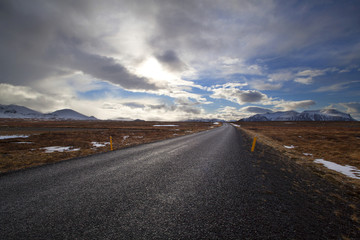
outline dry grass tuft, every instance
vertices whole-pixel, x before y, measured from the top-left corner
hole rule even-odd
[[[356,214],[353,214],[351,217],[351,219],[355,222],[360,223],[360,221]]]

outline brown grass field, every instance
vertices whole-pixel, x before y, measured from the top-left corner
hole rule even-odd
[[[242,130],[252,137],[257,136],[258,142],[268,145],[272,147],[281,153],[300,163],[312,163],[316,159],[322,159],[342,165],[350,165],[360,169],[360,122],[239,122]],[[318,168],[322,168],[322,171],[331,172],[331,170],[327,171],[321,164],[316,164]],[[283,147],[292,145],[295,147],[291,149]],[[355,179],[349,181],[360,182],[360,181]],[[303,153],[313,154],[307,156]],[[330,174],[336,174],[334,171]]]
[[[19,135],[30,135],[26,138],[22,138],[0,139],[0,173],[46,164],[102,152],[110,151],[109,139],[112,135],[114,150],[136,145],[180,136],[210,129],[219,126],[212,123],[190,122],[141,122],[105,121],[47,121],[8,119],[0,119],[0,136]],[[53,146],[69,147],[81,150],[47,153],[43,148]],[[108,143],[102,147],[95,147],[91,142]],[[156,127],[152,125],[179,125],[177,126],[160,126]]]
[[[109,139],[112,135],[114,150],[145,143],[166,139],[210,129],[219,126],[211,123],[191,122],[134,122],[112,121],[48,121],[26,120],[0,119],[0,136],[13,135],[30,135],[26,138],[0,139],[0,172],[6,172],[20,169],[103,152],[110,151]],[[240,129],[245,132],[251,137],[257,136],[259,142],[270,146],[279,152],[302,164],[312,163],[316,159],[322,159],[344,165],[350,165],[360,169],[360,122],[240,122]],[[69,147],[81,150],[48,153],[42,148],[56,146]],[[107,144],[102,147],[95,147],[92,142]],[[321,164],[313,164],[329,173]],[[179,125],[177,126],[165,126],[155,127],[152,125]],[[283,146],[294,145],[294,149],[288,149]],[[308,153],[313,154],[306,156],[302,153]]]

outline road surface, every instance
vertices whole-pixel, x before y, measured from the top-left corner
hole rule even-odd
[[[354,221],[344,216],[350,214],[351,208],[339,202],[337,198],[328,198],[329,193],[339,192],[319,177],[292,164],[288,160],[266,153],[259,147],[255,153],[251,153],[249,142],[235,127],[226,124],[220,128],[177,138],[72,160],[16,172],[0,176],[0,239],[323,239],[347,237],[354,238],[359,237]]]

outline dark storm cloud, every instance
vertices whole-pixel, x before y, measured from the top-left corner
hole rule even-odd
[[[177,55],[175,51],[171,50],[168,50],[163,53],[164,54],[156,55],[156,58],[167,68],[171,71],[182,71],[186,69],[186,64],[182,62],[180,58]]]
[[[55,20],[53,16],[49,16],[49,13],[36,7],[36,2],[24,1],[0,1],[0,30],[1,34],[0,43],[0,63],[1,81],[13,84],[20,84],[26,85],[26,83],[46,77],[59,70],[58,67],[53,67],[51,63],[46,60],[47,50],[49,46],[54,30],[51,26]]]
[[[181,111],[192,114],[199,114],[201,113],[201,109],[197,107],[200,103],[196,101],[192,101],[187,98],[179,98],[175,100],[175,103],[174,108],[176,108],[180,110]]]
[[[207,61],[206,57],[221,56],[236,56],[250,60],[272,59],[280,57],[282,61],[273,61],[280,66],[289,65],[289,60],[304,64],[308,61],[314,63],[318,60],[328,64],[348,64],[354,60],[359,61],[360,45],[358,44],[360,23],[360,6],[357,1],[350,0],[345,2],[335,1],[260,1],[209,1],[155,1],[150,3],[157,6],[153,13],[156,23],[156,29],[149,41],[150,45],[158,50],[171,49],[178,49],[192,51],[196,54],[201,54],[204,60]]]
[[[265,22],[261,31],[265,31],[267,41],[259,47],[257,52],[261,56],[272,55],[280,58],[273,61],[267,61],[268,66],[272,68],[278,67],[302,65],[343,66],[351,63],[360,61],[360,47],[358,40],[360,36],[359,27],[360,29],[360,6],[358,1],[350,0],[346,1],[274,1],[274,8],[269,14],[271,21]]]
[[[221,98],[226,99],[233,102],[236,102],[241,105],[247,103],[258,102],[268,100],[268,97],[264,94],[258,91],[254,90],[242,90],[237,88],[239,87],[235,85],[237,84],[226,84],[220,87],[216,86],[211,89],[214,93],[209,97],[216,98]]]
[[[166,109],[167,107],[167,105],[165,104],[158,104],[156,105],[147,105],[147,107],[149,107],[151,109]]]
[[[298,108],[308,108],[311,106],[316,105],[316,102],[313,100],[304,100],[300,101],[281,101],[276,103],[274,107],[281,108],[286,111],[290,110],[294,110]]]
[[[191,114],[200,114],[202,110],[194,105],[198,105],[195,103],[191,103],[187,101],[184,101],[184,99],[177,99],[175,102],[175,104],[170,106],[170,109],[173,111],[178,111]]]
[[[73,63],[76,69],[83,71],[83,72],[99,79],[108,81],[114,84],[120,85],[127,89],[138,89],[155,90],[158,88],[153,84],[149,83],[146,78],[138,77],[128,72],[128,70],[118,63],[112,58],[91,54],[80,51],[73,55]]]
[[[360,102],[350,102],[348,103],[341,103],[339,104],[348,109],[347,110],[348,113],[356,115],[360,117]]]
[[[189,106],[179,106],[178,108],[179,110],[184,112],[187,113],[196,114],[200,114],[201,112],[202,111],[198,108]]]
[[[196,106],[196,105],[200,104],[197,102],[193,102],[188,99],[184,98],[179,98],[175,100],[174,104],[168,105],[164,105],[164,108],[171,111],[175,111],[187,113],[192,114],[199,114],[201,113],[201,109]]]
[[[0,4],[0,61],[1,81],[13,84],[25,85],[29,82],[64,73],[80,70],[87,74],[122,86],[129,89],[157,89],[155,85],[151,84],[144,78],[137,77],[127,71],[124,66],[104,54],[89,51],[89,46],[95,48],[106,45],[102,37],[120,32],[105,31],[97,36],[96,32],[103,23],[107,26],[114,25],[114,29],[122,24],[121,19],[114,17],[115,21],[103,22],[102,16],[122,14],[135,20],[133,24],[148,22],[152,30],[150,34],[139,40],[149,44],[145,50],[155,54],[158,60],[169,69],[175,71],[185,70],[190,59],[206,66],[211,59],[226,55],[250,59],[266,57],[281,56],[287,62],[287,58],[298,59],[310,59],[307,55],[311,55],[311,59],[321,58],[330,61],[350,62],[355,59],[359,60],[360,46],[356,40],[359,36],[360,11],[359,4],[344,4],[335,2],[291,1],[224,1],[220,3],[216,1],[147,1],[143,2],[131,1],[105,1],[100,3],[96,1],[49,1],[35,0],[31,1],[3,0]],[[73,48],[81,53],[77,60],[71,59]],[[93,69],[92,62],[101,63],[102,69]],[[83,54],[95,59],[78,63],[84,60]],[[69,66],[68,62],[77,62]],[[192,56],[185,59],[183,55]],[[129,31],[120,34],[130,34]]]
[[[263,99],[265,95],[260,92],[256,91],[241,91],[238,96],[242,103],[243,102],[257,102]]]
[[[155,110],[163,110],[173,112],[181,112],[193,114],[200,114],[201,110],[193,105],[198,105],[196,104],[190,104],[190,101],[186,101],[183,99],[177,99],[174,104],[169,104],[171,105],[165,104],[146,104],[134,102],[130,102],[122,103],[122,105],[132,108],[136,108],[148,110],[148,109]]]
[[[147,78],[141,78],[132,74],[122,65],[113,58],[99,55],[86,51],[86,46],[95,46],[102,43],[92,35],[92,26],[94,19],[94,7],[90,1],[18,1],[1,1],[0,6],[0,62],[1,82],[19,85],[30,85],[34,81],[38,81],[50,76],[54,76],[79,70],[98,79],[108,81],[128,89],[158,89],[155,85],[148,82]]]
[[[146,105],[134,102],[129,102],[125,103],[122,103],[122,105],[127,106],[131,108],[144,108],[145,106]]]
[[[242,105],[255,102],[264,106],[275,105],[275,108],[292,109],[312,106],[316,102],[308,100],[294,102],[288,100],[295,97],[291,92],[299,83],[308,85],[296,90],[306,94],[316,89],[320,93],[314,97],[320,99],[323,93],[330,90],[335,94],[344,91],[343,95],[337,95],[341,100],[350,86],[344,82],[357,81],[359,72],[355,70],[360,66],[360,5],[358,0],[335,1],[285,0],[231,0],[227,1],[209,0],[153,0],[149,1],[131,0],[110,0],[106,1],[88,0],[0,0],[0,83],[25,86],[24,98],[33,90],[43,94],[47,90],[61,85],[59,81],[66,79],[63,85],[71,89],[66,93],[61,90],[57,90],[60,96],[67,96],[77,97],[75,86],[71,81],[86,82],[94,78],[117,85],[129,90],[156,90],[163,86],[162,91],[150,91],[149,94],[156,93],[160,100],[165,95],[175,99],[179,96],[195,96],[199,99],[205,98],[205,88],[211,94],[209,98],[224,99]],[[185,87],[182,81],[173,80],[168,85],[160,81],[157,86],[154,82],[160,79],[148,79],[134,75],[133,72],[148,74],[141,71],[141,63],[153,55],[167,70],[174,71],[173,75],[189,82]],[[201,113],[198,104],[176,99],[172,105],[166,99],[167,104],[151,105],[128,105],[128,107],[159,110],[154,112],[174,112]],[[349,75],[330,78],[330,71],[322,75],[295,76],[299,69],[307,72],[327,69],[332,66],[343,70],[348,64],[357,66],[349,74],[353,74],[353,78],[347,79]],[[244,78],[249,81],[246,88],[227,87],[210,89],[213,84],[224,84],[229,81],[242,82]],[[76,79],[70,79],[72,74],[80,71],[89,76],[82,76]],[[286,92],[281,95],[287,99],[280,99],[275,96],[286,88]],[[357,104],[343,106],[355,111]],[[273,91],[270,95],[258,91]],[[214,111],[216,103],[207,109]],[[253,82],[250,76],[257,75]],[[87,89],[96,88],[97,83]],[[278,73],[285,73],[281,77]],[[197,85],[201,88],[192,87]]]
[[[241,110],[244,110],[248,112],[260,114],[266,113],[273,112],[272,110],[265,108],[257,107],[249,106],[251,107],[246,107]]]
[[[200,103],[196,101],[192,101],[187,98],[181,97],[183,98],[178,98],[175,100],[175,104],[185,106],[192,106],[199,105]]]
[[[199,52],[207,54],[207,51],[215,52],[223,46],[223,41],[217,36],[211,35],[217,32],[214,22],[216,18],[216,14],[213,14],[217,8],[221,9],[223,3],[217,4],[213,1],[199,1],[185,0],[183,1],[154,1],[158,11],[154,11],[154,20],[156,24],[156,30],[152,36],[148,40],[149,45],[153,48],[162,51],[168,49],[177,49],[189,51]]]

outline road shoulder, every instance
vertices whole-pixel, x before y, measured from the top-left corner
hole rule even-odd
[[[238,129],[244,139],[243,143],[248,152],[253,155],[254,165],[262,171],[262,176],[264,183],[264,191],[269,194],[274,195],[292,205],[290,208],[295,212],[294,217],[301,215],[308,219],[314,219],[314,223],[317,223],[319,228],[329,228],[322,230],[332,232],[334,237],[341,233],[340,237],[344,239],[354,239],[360,237],[360,191],[357,185],[353,185],[351,181],[339,181],[339,179],[344,179],[336,175],[334,176],[326,172],[315,164],[308,163],[303,160],[292,155],[285,154],[277,148],[274,142],[264,136],[257,136],[258,140],[256,146],[255,151],[251,153],[252,141],[255,134],[242,129]],[[295,201],[287,201],[290,197]],[[308,231],[315,231],[315,228]],[[322,223],[327,222],[327,224]]]

